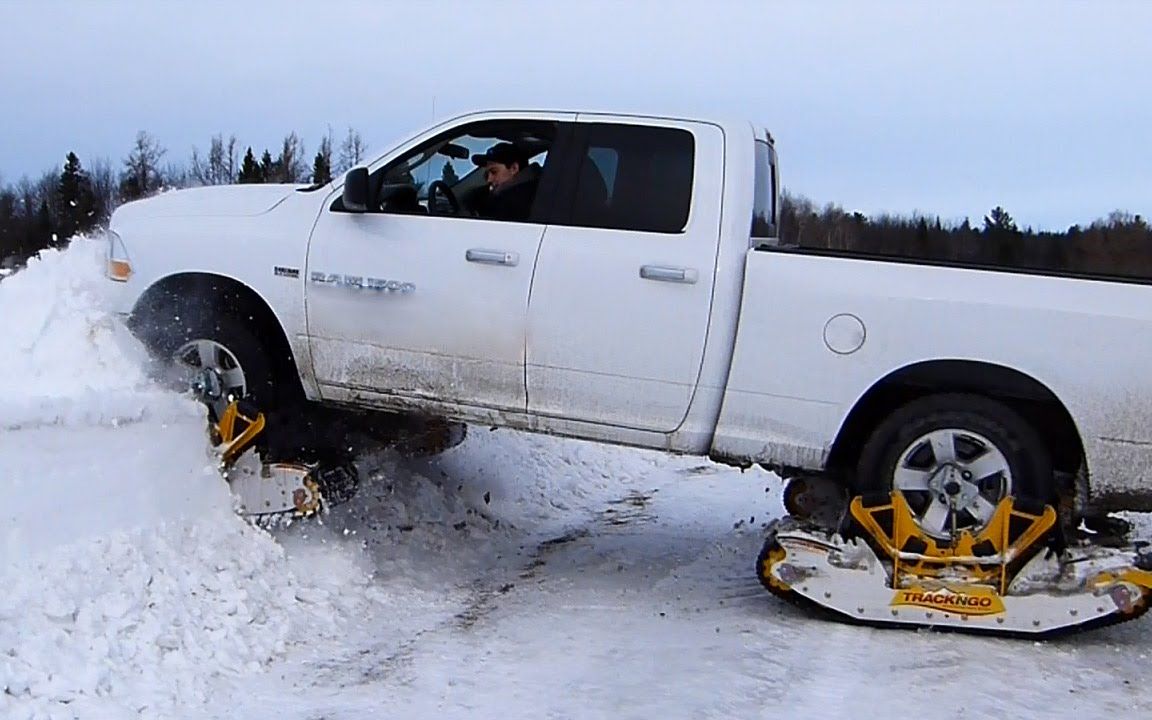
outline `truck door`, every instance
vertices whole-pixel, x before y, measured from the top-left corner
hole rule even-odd
[[[474,122],[427,135],[369,168],[370,205],[367,212],[348,212],[337,192],[319,216],[310,242],[306,272],[306,313],[314,371],[325,399],[364,401],[406,407],[409,400],[526,413],[524,350],[527,304],[534,263],[544,230],[543,207],[552,193],[549,187],[552,164],[549,150],[574,116],[539,115]],[[490,219],[480,211],[487,188],[483,171],[472,159],[494,145],[511,140],[523,148],[537,177],[536,199],[527,217]]]
[[[724,146],[722,130],[711,124],[579,115],[570,158],[566,158],[556,214],[544,233],[528,310],[527,363],[528,406],[534,422],[545,427],[551,417],[662,432],[673,432],[685,418],[700,374],[709,321],[719,236]]]

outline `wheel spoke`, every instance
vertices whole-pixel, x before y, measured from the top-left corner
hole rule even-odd
[[[972,474],[971,481],[975,483],[999,473],[1008,476],[1008,468],[1004,456],[992,449],[988,449],[984,454],[972,461],[964,464],[965,469]]]
[[[933,499],[929,507],[921,519],[921,524],[926,531],[936,534],[946,534],[948,531],[948,522],[950,515],[950,509],[948,505],[935,499]]]
[[[199,358],[202,368],[217,367],[219,363],[217,346],[209,340],[203,340],[196,343],[197,354]]]
[[[955,449],[955,436],[951,430],[940,430],[930,434],[928,439],[931,444],[934,458],[937,465],[941,465],[948,462],[954,461],[956,456]]]
[[[893,479],[893,485],[894,489],[905,491],[925,491],[929,489],[928,483],[931,476],[930,472],[904,467],[898,467],[895,472]]]
[[[245,377],[242,369],[238,367],[223,372],[221,375],[222,384],[225,391],[238,390],[243,391],[245,388]]]
[[[979,522],[982,527],[988,524],[996,510],[996,505],[981,495],[977,495],[973,502],[969,505],[968,510]]]

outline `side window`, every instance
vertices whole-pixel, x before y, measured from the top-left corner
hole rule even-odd
[[[456,128],[423,143],[374,173],[370,181],[370,191],[375,198],[371,212],[430,215],[521,222],[533,221],[538,192],[549,165],[550,150],[559,133],[559,124],[551,121],[498,120],[482,122]]]
[[[752,238],[773,238],[777,237],[776,218],[776,194],[773,149],[766,141],[757,139],[755,143],[754,200],[751,233]]]
[[[587,135],[586,151],[579,165],[569,225],[678,234],[684,230],[690,211],[694,173],[695,140],[691,133],[682,129],[612,124],[586,125]]]

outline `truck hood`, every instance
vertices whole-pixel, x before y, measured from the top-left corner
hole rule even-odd
[[[201,187],[165,192],[158,195],[128,203],[118,208],[115,215],[118,221],[165,217],[234,217],[255,216],[269,211],[303,185],[283,184],[253,184]]]

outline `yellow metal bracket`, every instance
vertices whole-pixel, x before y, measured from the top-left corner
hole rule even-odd
[[[865,506],[861,495],[852,499],[850,509],[853,516],[893,562],[893,585],[900,588],[902,572],[919,577],[955,576],[960,571],[971,581],[994,584],[1003,595],[1011,579],[1010,567],[1017,561],[1028,556],[1028,551],[1044,538],[1057,521],[1055,510],[1048,504],[1038,513],[1016,508],[1011,497],[1006,497],[998,503],[991,519],[982,531],[975,535],[964,529],[949,543],[942,542],[923,532],[917,523],[913,512],[900,491],[891,491],[888,502]]]
[[[238,401],[233,401],[225,409],[218,423],[210,427],[211,440],[213,445],[220,448],[222,466],[227,469],[250,447],[265,427],[265,419],[263,413],[257,412],[254,418],[240,412]]]

